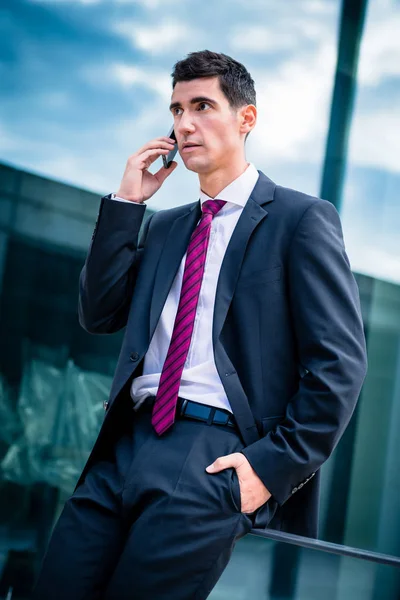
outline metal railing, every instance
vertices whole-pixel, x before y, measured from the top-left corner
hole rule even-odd
[[[288,543],[306,548],[364,560],[367,560],[376,563],[389,565],[395,567],[400,568],[400,557],[380,553],[324,541],[314,539],[303,536],[276,531],[268,528],[264,530],[254,529],[250,530],[250,534],[259,537],[271,539],[278,542]]]

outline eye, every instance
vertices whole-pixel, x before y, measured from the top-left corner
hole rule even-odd
[[[211,105],[209,103],[205,102],[201,102],[199,105],[199,107],[203,106],[207,106],[210,107]]]
[[[175,112],[182,109],[179,107],[177,107],[173,109],[173,115],[177,115],[177,112]]]

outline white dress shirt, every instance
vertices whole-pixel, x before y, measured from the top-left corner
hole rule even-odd
[[[187,399],[232,411],[231,407],[215,365],[212,341],[212,328],[216,289],[221,266],[227,246],[244,207],[257,181],[259,175],[254,165],[250,162],[247,169],[217,195],[217,198],[227,202],[213,218],[212,222],[204,272],[196,312],[193,332],[189,349],[182,374],[178,395]],[[133,379],[131,387],[131,394],[136,411],[148,395],[156,396],[162,369],[167,355],[178,306],[186,257],[185,253],[174,279],[146,354],[144,358],[143,374]],[[200,204],[211,198],[200,189]],[[115,196],[113,200],[124,200]]]

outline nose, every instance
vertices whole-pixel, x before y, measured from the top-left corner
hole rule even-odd
[[[196,130],[189,112],[183,114],[179,120],[178,126],[175,128],[181,136],[186,136],[192,133]]]

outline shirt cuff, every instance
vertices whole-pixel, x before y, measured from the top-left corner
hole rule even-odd
[[[114,193],[110,195],[110,199],[122,202],[126,202],[132,204],[138,204],[142,205],[145,203],[143,202],[137,202],[124,199],[115,195],[115,193]]]

